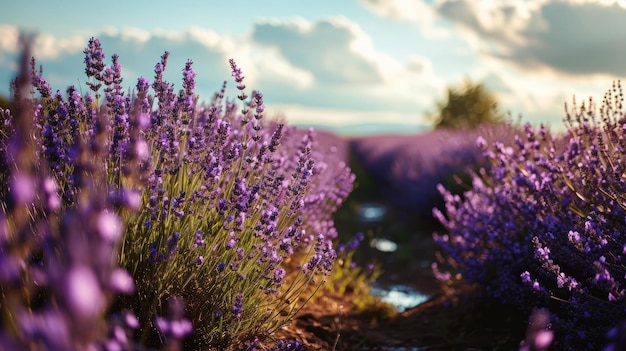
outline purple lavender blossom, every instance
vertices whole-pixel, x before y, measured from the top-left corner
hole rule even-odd
[[[233,313],[237,319],[241,318],[243,311],[244,295],[240,293],[239,293],[235,296],[235,300],[233,304]]]
[[[182,350],[182,340],[193,331],[193,327],[190,321],[184,317],[184,300],[177,297],[170,297],[168,301],[168,317],[156,317],[154,323],[159,332],[166,337],[166,342],[169,350]]]
[[[526,337],[519,349],[521,351],[543,351],[548,350],[554,338],[553,331],[549,329],[550,327],[550,313],[544,310],[535,310],[530,318],[530,324],[528,328]]]
[[[271,349],[271,351],[302,351],[306,350],[306,349],[305,345],[300,342],[296,341],[291,342],[283,340],[279,340]]]
[[[93,77],[95,82],[103,81],[103,73],[106,66],[104,63],[105,56],[102,50],[100,42],[97,38],[92,37],[89,41],[89,45],[83,52],[85,55],[84,62],[86,66],[85,71],[86,76],[89,78]],[[86,83],[93,92],[97,92],[101,88],[101,83],[88,82]]]
[[[79,318],[85,317],[90,319],[100,314],[104,306],[104,299],[99,282],[93,271],[86,267],[76,266],[69,270],[65,278],[65,287],[64,292],[71,312]]]
[[[278,268],[274,273],[274,283],[278,286],[280,286],[282,283],[285,277],[286,273],[284,269],[282,268]]]
[[[240,95],[238,95],[239,100],[243,101],[247,99],[247,95],[242,91],[247,87],[242,83],[244,78],[244,77],[241,69],[238,67],[233,59],[230,59],[229,61],[231,68],[232,73],[231,71],[232,76],[238,84],[237,89],[241,91]]]
[[[175,232],[168,238],[167,243],[167,250],[169,258],[171,259],[178,250],[178,243],[180,236],[179,232]]]

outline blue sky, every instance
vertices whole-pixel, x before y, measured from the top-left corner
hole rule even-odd
[[[500,108],[533,123],[545,122],[556,129],[562,127],[563,105],[576,95],[578,102],[592,95],[599,102],[613,82],[625,75],[626,39],[626,1],[578,0],[325,0],[309,1],[284,0],[210,1],[93,1],[47,0],[3,1],[0,17],[0,94],[8,95],[10,79],[15,75],[18,32],[24,30],[39,33],[34,54],[53,88],[64,90],[69,85],[84,86],[82,50],[93,35],[101,39],[107,58],[117,52],[124,69],[125,83],[129,88],[140,74],[151,79],[154,65],[165,50],[171,52],[166,78],[180,86],[180,73],[187,59],[192,59],[198,75],[197,94],[208,100],[226,79],[231,97],[235,95],[227,60],[233,57],[244,71],[247,87],[262,91],[270,114],[283,115],[290,123],[325,125],[339,127],[360,123],[383,124],[406,130],[429,122],[424,117],[444,95],[446,87],[458,85],[466,78],[486,84],[500,99]]]

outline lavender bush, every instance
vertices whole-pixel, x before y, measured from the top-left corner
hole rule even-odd
[[[61,120],[67,113],[68,104],[48,95],[41,99],[42,104],[36,105],[29,92],[28,45],[26,45],[20,77],[13,84],[17,113],[13,117],[9,111],[2,111],[2,119],[7,121],[0,144],[7,146],[2,160],[7,166],[3,176],[0,221],[0,334],[0,349],[8,350],[79,350],[108,348],[129,349],[136,347],[129,336],[137,325],[136,317],[130,311],[118,310],[116,314],[105,315],[117,295],[133,293],[135,288],[132,277],[116,263],[123,231],[123,222],[117,213],[132,210],[127,204],[115,203],[116,194],[125,192],[127,188],[110,186],[102,163],[106,160],[104,123],[107,117],[105,110],[93,110],[88,126],[83,116],[73,115],[72,121],[91,128],[93,135],[88,137],[77,128],[64,130],[64,140],[57,143],[64,156],[66,182],[59,182],[57,178],[59,168],[49,160],[46,150],[50,148],[42,143],[49,125],[43,115],[53,113]],[[128,166],[140,170],[142,165],[132,161]],[[46,88],[46,84],[40,81],[40,88]]]
[[[268,335],[292,318],[299,308],[298,298],[311,284],[320,285],[331,270],[336,255],[331,242],[337,236],[331,216],[350,191],[353,178],[348,168],[331,154],[318,153],[314,130],[303,133],[274,121],[263,125],[264,103],[262,93],[252,92],[248,102],[242,72],[231,59],[232,74],[237,83],[239,106],[237,101],[223,101],[223,89],[209,103],[197,106],[193,90],[195,74],[189,61],[183,72],[183,90],[174,95],[169,83],[161,80],[167,57],[166,53],[155,69],[155,80],[153,86],[159,106],[150,113],[152,120],[146,136],[155,151],[155,166],[143,195],[143,205],[137,217],[131,219],[121,261],[138,280],[138,294],[128,303],[132,306],[153,306],[140,314],[140,321],[149,322],[165,295],[182,295],[187,302],[190,317],[195,321],[194,335],[202,346],[211,347]]]
[[[27,309],[31,301],[12,305],[25,293],[46,311],[54,307],[72,315],[90,307],[88,317],[99,320],[100,329],[83,322],[77,330],[90,326],[85,340],[74,339],[73,324],[61,324],[69,341],[79,343],[78,350],[93,340],[107,344],[107,324],[119,340],[124,333],[129,344],[136,334],[139,344],[176,349],[185,335],[191,333],[189,347],[212,349],[263,346],[273,331],[288,322],[330,274],[336,255],[332,244],[337,235],[331,216],[351,190],[354,177],[334,148],[320,149],[313,130],[302,132],[277,121],[265,122],[263,95],[253,90],[248,98],[243,75],[233,60],[229,61],[238,92],[237,100],[224,99],[226,85],[208,101],[200,103],[195,91],[195,73],[189,60],[183,70],[182,89],[175,93],[174,85],[162,79],[168,56],[167,51],[156,65],[153,83],[140,77],[130,95],[122,85],[122,67],[116,54],[108,66],[98,39],[92,38],[84,52],[89,93],[82,95],[71,86],[65,95],[53,92],[32,60],[30,72],[23,72],[16,87],[17,101],[24,101],[14,125],[7,124],[4,142],[10,146],[4,158],[8,165],[3,196],[3,254],[2,307],[4,316],[20,316],[21,310],[12,311],[14,305]],[[45,333],[11,319],[3,323],[2,340],[20,345],[35,336],[47,341]],[[56,317],[47,313],[32,322],[46,327]],[[28,82],[38,91],[37,99],[25,97]],[[75,296],[68,279],[91,297]],[[41,294],[36,286],[43,284],[51,286]],[[75,275],[74,265],[81,263]]]
[[[535,307],[545,307],[551,311],[556,346],[568,349],[599,349],[606,331],[624,319],[625,303],[625,257],[626,184],[625,175],[626,126],[621,89],[618,84],[605,96],[598,114],[592,100],[574,108],[566,116],[567,132],[564,136],[554,135],[542,126],[536,129],[527,124],[524,134],[515,137],[515,147],[508,147],[498,141],[489,146],[482,137],[477,140],[491,164],[473,176],[473,189],[457,197],[442,188],[446,201],[446,214],[436,209],[434,213],[446,227],[448,233],[434,236],[465,281],[484,285],[486,294],[527,311]],[[443,278],[450,278],[434,265],[436,272]]]

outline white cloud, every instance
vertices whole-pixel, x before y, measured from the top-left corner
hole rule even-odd
[[[16,52],[18,51],[19,31],[16,27],[8,25],[0,25],[0,47],[3,51]]]
[[[597,74],[620,75],[626,74],[626,67],[621,62],[620,58],[626,56],[626,48],[618,44],[626,40],[626,33],[618,30],[626,20],[626,8],[623,1],[617,2],[594,0],[537,0],[533,1],[519,0],[501,1],[497,2],[484,0],[466,0],[458,1],[442,0],[437,3],[436,8],[440,15],[449,19],[459,26],[459,35],[466,37],[474,46],[480,54],[492,56],[528,71],[536,71],[546,68],[558,71],[567,75],[588,75]]]
[[[591,96],[599,103],[603,95],[610,86],[611,80],[601,75],[586,76],[584,80],[573,77],[565,76],[560,72],[546,68],[532,74],[522,70],[511,69],[509,64],[496,58],[485,57],[483,67],[477,70],[472,77],[474,81],[482,82],[497,95],[501,112],[510,112],[514,118],[521,114],[523,122],[530,122],[536,124],[542,122],[550,124],[554,128],[560,130],[564,127],[562,121],[565,115],[564,108],[564,102],[571,106],[573,95],[579,102]]]
[[[428,37],[449,37],[450,33],[447,29],[436,25],[438,15],[432,5],[427,3],[423,0],[358,0],[364,7],[381,17],[397,21],[405,21],[415,23],[421,32]]]
[[[412,55],[405,61],[401,61],[384,52],[376,49],[370,37],[355,23],[343,17],[336,17],[312,22],[301,19],[282,21],[275,20],[258,23],[253,30],[251,37],[260,47],[273,55],[274,61],[285,67],[283,77],[291,76],[295,81],[302,80],[307,84],[298,84],[305,90],[297,92],[281,90],[283,101],[299,101],[304,104],[347,109],[382,111],[411,111],[415,114],[419,114],[425,105],[430,104],[433,98],[444,86],[443,80],[435,75],[431,62],[426,56]],[[257,65],[262,72],[266,69]]]
[[[312,88],[315,83],[315,77],[311,72],[292,65],[276,52],[271,50],[266,52],[256,52],[254,57],[253,68],[246,71],[253,72],[257,76],[259,80],[270,81],[279,81],[286,86],[292,86],[296,88],[300,91],[307,89]],[[256,83],[253,79],[252,84]]]
[[[89,35],[83,33],[64,37],[59,37],[46,33],[37,36],[33,46],[33,55],[43,68],[44,75],[54,89],[64,91],[67,86],[84,84],[83,50],[92,34],[100,39],[106,56],[105,62],[109,64],[112,53],[118,54],[123,68],[124,84],[129,87],[133,85],[137,77],[144,76],[150,79],[154,76],[153,69],[165,50],[169,50],[171,53],[166,72],[166,78],[180,87],[181,77],[180,73],[187,59],[194,59],[194,68],[198,73],[197,91],[202,93],[202,97],[208,99],[221,86],[221,82],[230,79],[227,51],[232,47],[232,40],[224,36],[218,39],[209,37],[210,32],[192,28],[185,32],[173,33],[152,33],[134,28],[116,29],[110,27]],[[18,42],[19,30],[11,26],[0,26],[0,65],[5,68],[0,71],[0,78],[7,83],[0,90],[3,95],[8,95],[8,83],[17,72],[14,62],[19,54]]]
[[[19,51],[18,45],[19,39],[19,32],[17,28],[12,26],[6,25],[0,25],[0,66],[4,66],[8,68],[8,70],[13,72],[17,70],[17,65],[14,61],[18,51]],[[1,78],[5,78],[5,82],[11,80],[14,76],[2,76]]]
[[[268,21],[255,24],[251,38],[257,43],[277,51],[282,56],[293,66],[311,72],[319,83],[334,84],[375,84],[381,82],[381,78],[379,68],[370,56],[371,50],[371,41],[357,25],[342,17],[338,17],[310,22],[300,19],[284,21]]]
[[[151,39],[152,35],[150,32],[142,29],[129,27],[123,29],[119,29],[115,27],[106,26],[102,31],[104,33],[110,36],[114,36],[119,37],[124,41],[134,41],[140,43],[146,43]]]
[[[380,16],[394,20],[426,21],[431,23],[435,18],[435,14],[431,6],[420,0],[360,0],[360,3],[373,12]]]
[[[232,41],[220,35],[216,32],[210,29],[194,26],[187,30],[189,37],[202,44],[208,47],[220,47],[224,49],[232,49],[233,45]]]
[[[77,35],[67,38],[57,38],[52,35],[43,33],[37,36],[33,46],[33,55],[40,60],[53,59],[57,58],[66,53],[74,53],[82,51],[85,46],[85,39]]]
[[[415,22],[421,34],[445,29],[449,35],[462,38],[473,47],[475,55],[494,57],[522,69],[529,71],[555,70],[567,75],[626,75],[626,65],[621,64],[621,58],[626,56],[626,47],[618,43],[626,42],[626,32],[618,30],[626,21],[626,1],[620,0],[436,0],[430,4],[423,0],[359,0],[364,6],[380,16],[395,20]],[[449,24],[457,28],[450,31]]]
[[[424,120],[420,114],[409,112],[400,112],[390,109],[387,111],[366,111],[306,106],[294,104],[276,104],[267,109],[269,116],[283,116],[289,122],[293,124],[310,125],[345,126],[370,123],[375,124],[391,124],[419,126],[430,123]]]
[[[85,44],[85,40],[81,36],[75,35],[68,38],[58,38],[52,35],[43,33],[36,36],[33,48],[33,54],[42,59],[50,59],[59,57],[62,53],[69,52],[75,52],[82,49]],[[8,25],[0,25],[0,56],[3,52],[8,53],[18,53],[20,49],[19,45],[20,29],[14,26]]]

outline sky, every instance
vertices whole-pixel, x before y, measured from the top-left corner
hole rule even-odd
[[[226,95],[235,98],[236,90],[227,61],[232,57],[244,73],[246,87],[263,92],[268,115],[284,117],[291,124],[320,126],[347,134],[370,131],[413,131],[432,123],[427,117],[445,97],[447,87],[457,87],[466,79],[483,84],[497,96],[500,110],[534,124],[544,123],[557,130],[563,127],[564,102],[571,107],[574,95],[578,103],[591,97],[599,104],[612,83],[626,75],[626,1],[582,0],[267,0],[214,1],[110,0],[105,2],[57,0],[0,1],[0,95],[9,96],[9,82],[16,74],[20,32],[37,33],[34,55],[53,89],[64,91],[71,84],[86,90],[82,52],[91,37],[100,38],[108,63],[112,54],[118,54],[123,67],[124,85],[130,89],[140,75],[152,80],[154,66],[164,51],[171,52],[165,77],[181,89],[182,69],[190,58],[197,73],[197,95],[208,101],[226,80],[228,86]]]

